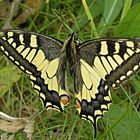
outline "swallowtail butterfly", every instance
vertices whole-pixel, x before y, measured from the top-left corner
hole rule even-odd
[[[73,81],[75,96],[75,104],[81,118],[88,120],[93,124],[95,138],[96,136],[96,130],[97,120],[108,110],[111,103],[111,98],[109,88],[111,87],[115,88],[124,81],[138,71],[140,67],[140,41],[137,39],[119,39],[115,38],[107,39],[100,39],[88,41],[78,45],[77,41],[78,37],[76,33],[71,34],[65,42],[63,42],[57,39],[32,32],[28,32],[16,30],[4,30],[0,32],[0,48],[3,53],[16,65],[29,76],[34,88],[37,92],[43,103],[46,109],[53,108],[63,112],[64,106],[68,105],[70,98],[66,86],[66,69],[68,68]]]

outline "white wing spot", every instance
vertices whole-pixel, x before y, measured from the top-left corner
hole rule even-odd
[[[26,69],[22,66],[19,67],[23,70],[24,70]]]
[[[134,71],[138,70],[139,66],[137,65],[135,65],[133,69]]]
[[[13,32],[9,32],[7,33],[8,37],[12,37],[13,36]]]
[[[46,98],[44,94],[42,93],[40,93],[39,96],[45,100]]]
[[[106,91],[108,88],[108,86],[106,84],[104,88]]]
[[[138,53],[140,52],[140,49],[137,48],[135,52]]]
[[[107,109],[107,106],[103,104],[101,105],[101,109]]]
[[[34,88],[40,91],[41,88],[37,85],[35,83]]]
[[[102,115],[102,112],[99,110],[95,110],[95,116],[98,115]]]
[[[104,99],[106,101],[110,101],[110,100],[109,96],[105,96]]]
[[[116,87],[116,84],[113,83],[112,86],[113,88]]]
[[[19,65],[19,62],[18,61],[14,61],[15,64],[18,65]]]
[[[119,84],[121,82],[118,80],[115,82]]]
[[[1,50],[4,51],[4,47],[2,46],[1,45]]]
[[[26,70],[27,75],[28,74],[32,74],[30,71]]]
[[[5,36],[2,37],[3,40],[7,40]]]
[[[127,72],[127,76],[130,76],[133,72],[134,71],[130,70]]]
[[[125,79],[127,77],[124,75],[120,77],[120,79],[121,81]]]
[[[9,53],[6,51],[4,51],[5,55],[9,56]]]
[[[32,74],[30,77],[31,80],[36,81],[36,76],[35,78]]]
[[[14,61],[14,57],[10,56],[8,57],[13,61]]]

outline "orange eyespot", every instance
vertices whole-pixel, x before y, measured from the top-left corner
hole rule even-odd
[[[66,95],[64,95],[60,97],[60,99],[63,105],[66,106],[69,102],[69,97]]]
[[[77,109],[80,109],[81,107],[80,101],[77,99],[76,98],[75,104]]]

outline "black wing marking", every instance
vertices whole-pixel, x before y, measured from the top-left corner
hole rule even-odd
[[[43,36],[39,34],[31,32],[27,32],[15,30],[5,30],[1,32],[0,33],[0,48],[9,59],[29,76],[34,88],[38,93],[43,102],[44,106],[48,109],[49,108],[54,108],[58,110],[63,111],[63,107],[68,103],[69,99],[68,94],[66,91],[65,84],[65,65],[59,57],[60,55],[63,43],[62,42],[48,36]],[[61,72],[62,68],[64,70],[63,73]]]

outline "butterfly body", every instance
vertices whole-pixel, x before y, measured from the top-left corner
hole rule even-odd
[[[29,32],[14,30],[5,30],[0,32],[0,48],[3,53],[16,65],[23,71],[28,75],[34,88],[39,95],[44,105],[47,109],[52,108],[62,111],[64,110],[64,106],[68,104],[70,100],[66,85],[66,71],[68,66],[68,68],[73,81],[75,97],[75,104],[78,111],[81,117],[93,123],[94,131],[96,137],[96,125],[97,121],[109,108],[111,102],[111,98],[110,94],[109,87],[115,88],[124,81],[139,70],[140,46],[140,41],[136,39],[119,39],[115,38],[109,39],[102,39],[92,40],[79,44],[77,42],[78,38],[77,33],[73,33],[64,43],[57,39],[53,38],[49,36],[44,36],[33,32]]]

